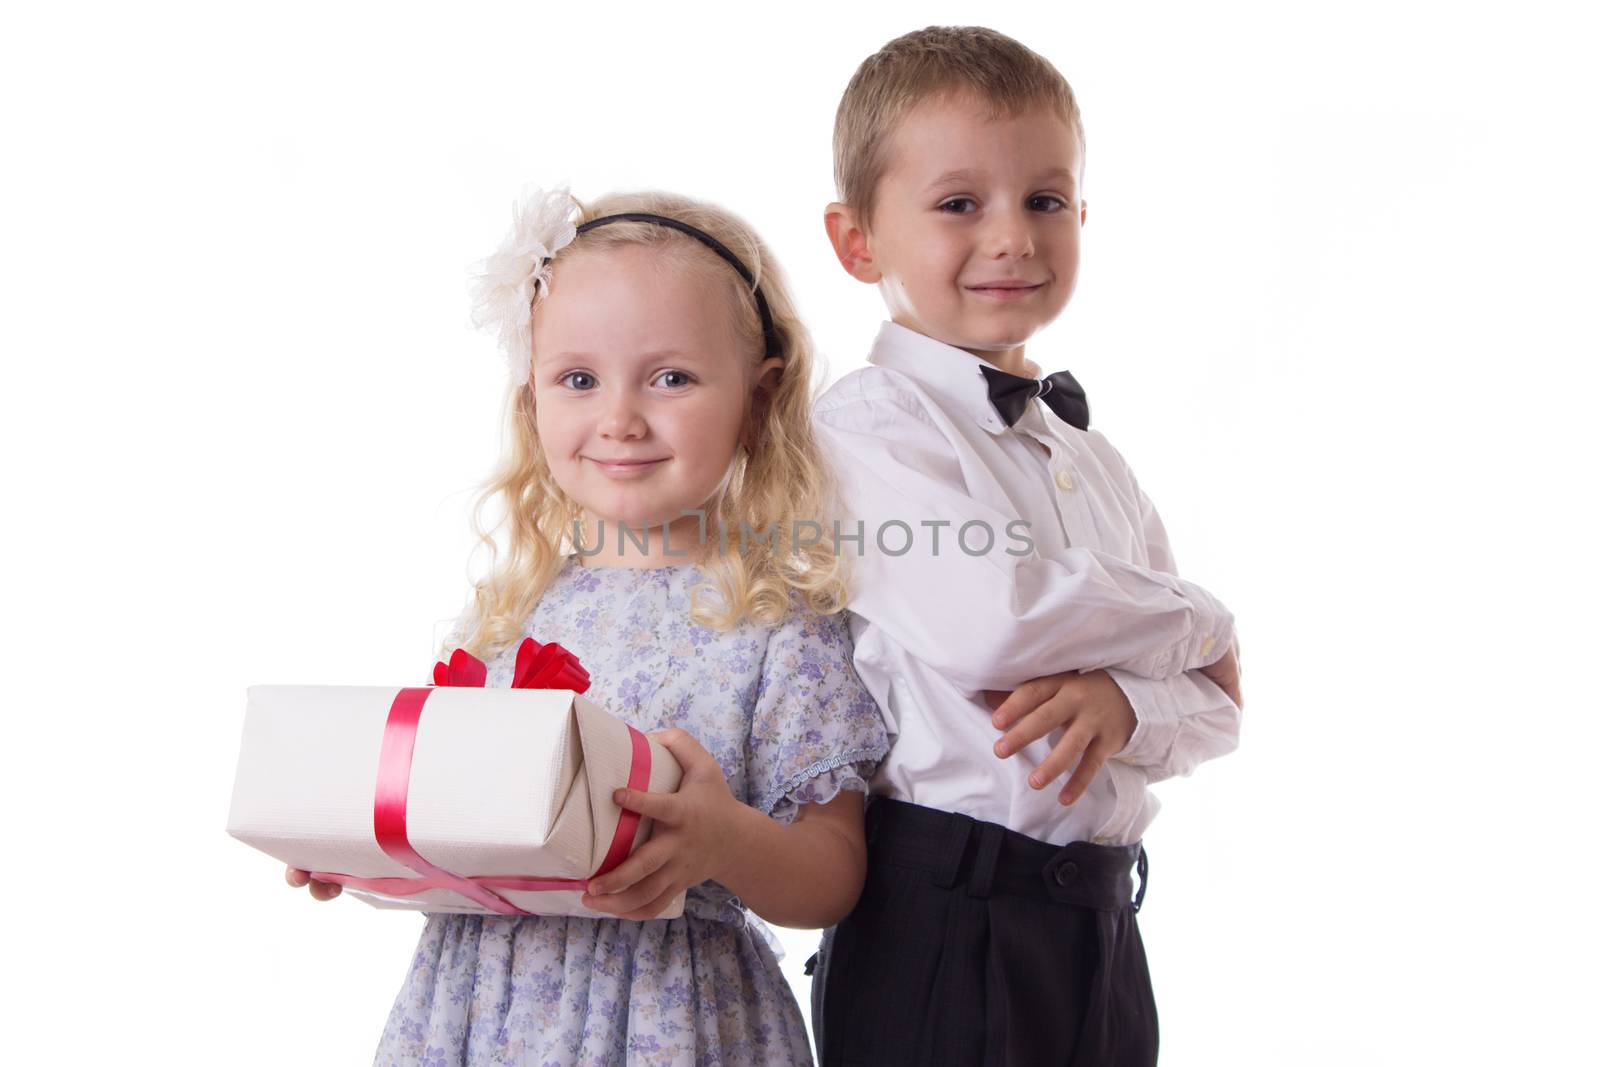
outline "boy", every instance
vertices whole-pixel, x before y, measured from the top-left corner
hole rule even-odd
[[[1177,577],[1162,523],[1118,452],[1088,424],[1087,402],[1069,373],[1044,379],[1024,355],[1025,342],[1063,310],[1075,285],[1082,203],[1083,130],[1071,89],[1049,63],[1010,38],[985,29],[934,27],[893,40],[858,69],[839,106],[833,147],[840,200],[825,211],[826,229],[841,264],[856,279],[878,286],[890,310],[865,369],[844,377],[819,400],[814,419],[836,462],[845,514],[840,533],[858,548],[851,604],[857,671],[880,705],[896,740],[872,785],[867,886],[853,914],[825,936],[813,989],[813,1024],[824,1064],[1154,1064],[1158,1037],[1153,996],[1135,915],[1146,882],[1141,836],[1158,808],[1146,785],[1233,749],[1240,715],[1231,615],[1202,589]],[[1042,790],[1066,771],[1074,771],[1057,795]]]

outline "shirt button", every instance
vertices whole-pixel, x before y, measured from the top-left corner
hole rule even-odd
[[[1064,470],[1058,470],[1055,475],[1056,484],[1064,491],[1071,491],[1073,488],[1073,481],[1068,471]]]
[[[1208,636],[1203,642],[1200,648],[1200,654],[1203,656],[1208,654],[1214,646],[1214,639]]]

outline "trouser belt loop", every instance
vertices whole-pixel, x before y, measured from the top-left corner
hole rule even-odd
[[[933,879],[933,884],[939,888],[948,889],[954,886],[957,880],[966,848],[974,823],[970,817],[952,813],[952,821],[949,826],[949,831],[945,839],[939,869]]]
[[[968,882],[968,895],[980,899],[986,899],[991,891],[1004,831],[1002,827],[987,822],[978,826],[979,840],[973,870]]]
[[[1141,842],[1136,864],[1136,868],[1139,878],[1139,884],[1133,904],[1133,912],[1138,913],[1141,909],[1148,882],[1148,864],[1147,855],[1144,847]]]

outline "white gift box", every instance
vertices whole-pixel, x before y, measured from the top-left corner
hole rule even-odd
[[[649,837],[649,820],[625,812],[612,801],[613,792],[631,782],[655,792],[676,791],[682,771],[667,749],[569,690],[464,687],[255,686],[248,689],[247,711],[227,830],[231,835],[291,866],[344,878],[345,892],[379,907],[439,912],[605,916],[578,904],[583,881],[599,872],[608,857],[631,852]],[[429,865],[476,886],[478,899],[428,877]],[[380,776],[388,784],[387,823],[374,824]],[[408,700],[413,708],[414,738],[394,714]],[[420,864],[394,843],[395,807],[401,809],[399,841]],[[682,893],[659,918],[682,915]],[[360,880],[404,879],[408,882],[363,886]],[[383,824],[389,826],[388,849],[378,839]],[[401,750],[410,741],[408,775]]]

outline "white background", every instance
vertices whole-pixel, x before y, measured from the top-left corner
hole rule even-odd
[[[1070,366],[1165,516],[1185,572],[1222,595],[1241,621],[1248,711],[1240,752],[1159,789],[1166,806],[1149,835],[1153,879],[1144,914],[1168,1064],[1572,1063],[1586,1045],[1596,934],[1589,772],[1595,758],[1592,391],[1595,384],[1595,86],[1585,6],[919,3],[824,6],[558,5],[39,5],[9,13],[0,34],[3,212],[6,704],[3,765],[7,1062],[367,1063],[409,959],[421,918],[291,893],[277,864],[223,834],[246,684],[416,682],[467,591],[469,491],[495,460],[504,367],[491,339],[467,329],[466,266],[497,247],[521,183],[570,181],[579,196],[652,185],[726,202],[763,231],[788,269],[833,378],[859,365],[882,313],[875,293],[839,272],[823,240],[833,108],[855,65],[893,35],[931,23],[981,22],[1020,37],[1069,76],[1086,114],[1088,220],[1078,295],[1029,353],[1047,368]],[[788,968],[797,977],[815,935],[790,933]]]

